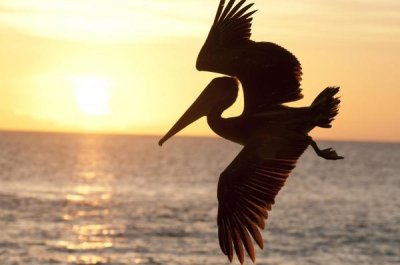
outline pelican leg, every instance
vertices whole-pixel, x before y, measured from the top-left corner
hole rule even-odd
[[[338,156],[337,152],[334,149],[330,148],[324,149],[322,150],[319,148],[314,140],[311,140],[311,145],[317,154],[319,156],[325,159],[330,160],[337,160],[345,158],[341,156]]]

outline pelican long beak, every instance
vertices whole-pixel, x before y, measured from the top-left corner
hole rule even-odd
[[[214,94],[209,92],[213,91],[208,89],[210,86],[208,86],[182,116],[167,133],[159,142],[159,147],[170,138],[183,129],[200,118],[207,115],[215,104],[217,99],[216,95],[212,95]]]

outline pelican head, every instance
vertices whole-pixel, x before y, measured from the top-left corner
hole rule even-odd
[[[195,101],[174,125],[159,142],[160,146],[170,138],[183,129],[200,118],[212,114],[220,115],[223,111],[232,105],[235,101],[237,97],[239,84],[237,79],[233,77],[220,77],[212,80]]]

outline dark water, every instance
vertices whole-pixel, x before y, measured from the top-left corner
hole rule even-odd
[[[0,264],[200,264],[229,264],[220,252],[217,239],[216,220],[217,209],[216,186],[219,174],[239,151],[239,147],[222,140],[208,138],[175,138],[161,149],[157,145],[157,139],[152,137],[102,136],[55,134],[0,133],[0,253]],[[347,159],[336,162],[321,160],[310,149],[305,153],[277,199],[264,233],[266,249],[257,251],[257,264],[281,265],[304,264],[400,264],[400,144],[386,144],[333,142],[321,142],[322,146],[333,146]]]

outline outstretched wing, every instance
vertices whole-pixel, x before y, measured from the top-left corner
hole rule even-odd
[[[245,108],[244,113],[254,113],[262,110],[272,105],[298,100],[302,98],[300,84],[302,72],[300,63],[294,55],[280,46],[269,42],[255,42],[250,40],[251,35],[252,15],[257,11],[251,10],[253,3],[247,5],[246,0],[234,1],[236,0],[230,0],[225,7],[225,1],[221,0],[212,26],[206,41],[199,54],[196,65],[197,69],[219,73],[231,76],[236,76],[241,81],[244,91]]]
[[[254,139],[250,144],[246,145],[240,153],[221,175],[218,184],[218,199],[219,203],[218,212],[218,232],[220,247],[223,253],[232,261],[234,249],[242,265],[244,261],[244,248],[252,260],[255,261],[255,253],[252,241],[252,237],[258,245],[263,249],[263,240],[259,229],[265,229],[265,219],[266,219],[277,194],[284,184],[289,174],[295,166],[298,159],[310,143],[310,137],[305,136],[292,136],[288,138],[283,138],[275,136],[270,136],[266,139],[261,141]]]
[[[242,42],[250,39],[251,35],[251,26],[252,16],[256,11],[256,10],[248,12],[250,8],[254,5],[253,3],[245,5],[246,0],[241,0],[235,5],[236,0],[230,0],[224,9],[225,0],[221,0],[219,5],[215,19],[209,35],[209,37],[213,39],[213,44],[220,46],[228,46],[238,44]]]
[[[300,63],[294,55],[282,47],[276,44],[267,42],[250,42],[241,54],[241,59],[242,63],[238,64],[237,75],[243,87],[245,105],[244,108],[244,113],[249,114],[261,112],[271,106],[284,103],[298,100],[303,98],[301,86],[302,74],[302,69]]]

